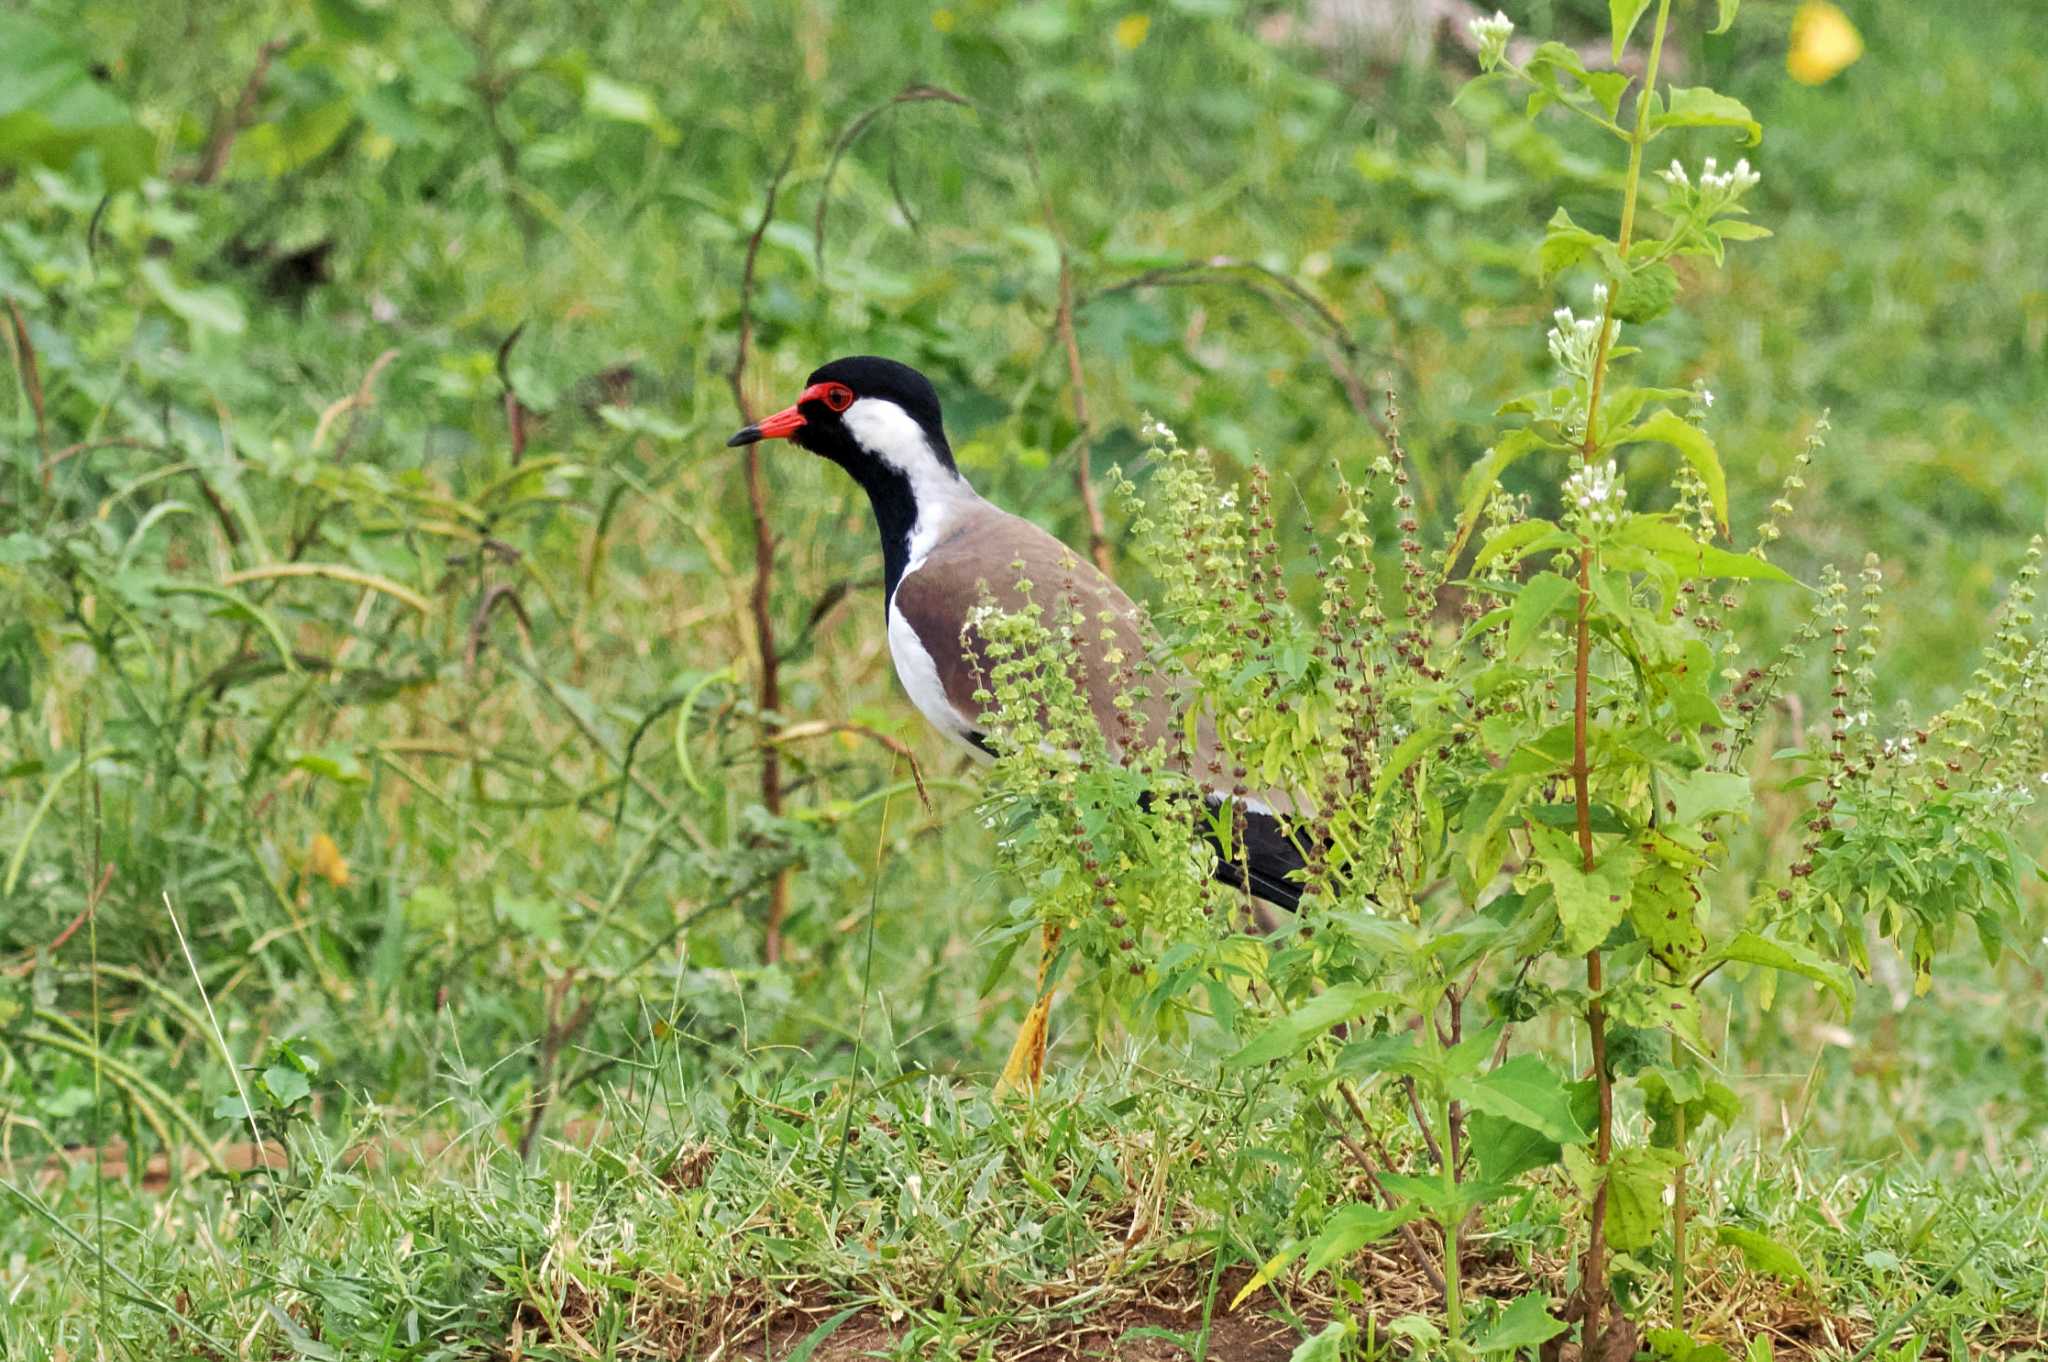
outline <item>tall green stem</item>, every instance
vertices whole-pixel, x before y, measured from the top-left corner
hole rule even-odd
[[[1607,1193],[1604,1173],[1612,1154],[1613,1094],[1607,1059],[1603,960],[1597,947],[1587,954],[1588,1030],[1598,1092],[1596,1160],[1603,1173],[1589,1209],[1588,1245],[1582,1267],[1582,1355],[1599,1355],[1603,1304],[1611,1296],[1607,1285],[1604,1228]],[[1578,841],[1584,870],[1590,874],[1596,866],[1591,824],[1589,733],[1591,646],[1590,617],[1593,551],[1589,543],[1580,550],[1575,639],[1573,781]],[[1618,245],[1625,262],[1633,235],[1644,147],[1649,139],[1649,110],[1669,18],[1670,0],[1659,0],[1643,85],[1637,96]],[[1582,456],[1590,465],[1599,453],[1599,407],[1611,350],[1615,306],[1622,280],[1607,293],[1588,392]]]

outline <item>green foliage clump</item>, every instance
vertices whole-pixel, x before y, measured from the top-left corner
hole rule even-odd
[[[1238,1037],[1237,1068],[1287,1061],[1283,1076],[1313,1101],[1339,1094],[1370,1136],[1370,1099],[1414,1115],[1436,1171],[1422,1176],[1359,1154],[1379,1198],[1344,1208],[1266,1265],[1249,1293],[1301,1252],[1312,1271],[1397,1230],[1418,1217],[1435,1223],[1453,1349],[1521,1347],[1521,1312],[1553,1333],[1575,1322],[1590,1353],[1627,1334],[1619,1303],[1653,1251],[1668,1265],[1676,1323],[1685,1324],[1690,1208],[1684,1176],[1703,1128],[1740,1110],[1704,1021],[1703,989],[1729,966],[1805,977],[1848,1004],[1850,968],[1868,973],[1868,933],[1896,944],[1924,988],[1938,953],[1969,925],[1994,959],[2020,926],[2029,860],[2015,834],[2042,786],[2048,647],[2032,612],[2041,541],[2018,572],[1987,661],[1959,703],[1880,744],[1867,713],[1883,664],[1877,567],[1863,569],[1860,635],[1852,650],[1847,583],[1824,570],[1809,630],[1767,667],[1744,667],[1743,593],[1798,589],[1764,551],[1728,545],[1728,487],[1705,388],[1625,384],[1623,327],[1656,323],[1679,301],[1674,259],[1722,264],[1727,244],[1770,235],[1745,218],[1755,170],[1671,162],[1652,201],[1644,151],[1659,135],[1683,128],[1730,129],[1754,144],[1762,131],[1740,102],[1711,90],[1656,84],[1669,3],[1651,21],[1648,68],[1626,127],[1618,119],[1633,77],[1588,71],[1559,43],[1511,60],[1504,20],[1476,24],[1483,84],[1512,80],[1598,124],[1627,148],[1617,236],[1587,231],[1559,209],[1538,251],[1545,275],[1590,270],[1590,312],[1557,307],[1546,339],[1559,381],[1503,405],[1512,425],[1463,479],[1460,521],[1441,551],[1424,549],[1397,428],[1370,472],[1398,546],[1393,590],[1379,586],[1373,502],[1339,476],[1336,532],[1309,550],[1319,597],[1305,614],[1287,603],[1266,471],[1231,489],[1157,425],[1149,495],[1133,509],[1136,540],[1160,588],[1158,669],[1171,675],[1172,744],[1118,767],[1098,742],[1080,761],[1048,768],[1044,755],[1090,727],[1070,675],[1079,621],[986,616],[1012,683],[997,685],[1001,805],[1027,816],[1007,828],[1005,851],[1026,883],[1061,884],[1076,853],[1107,872],[1095,885],[1118,926],[1118,877],[1187,869],[1188,820],[1150,814],[1140,794],[1171,787],[1184,808],[1188,778],[1218,800],[1222,855],[1232,803],[1254,796],[1277,806],[1310,858],[1299,919],[1268,939],[1268,957],[1221,950],[1212,920],[1195,937],[1163,940],[1146,983]],[[1463,1337],[1459,1240],[1483,1208],[1551,1164],[1575,1187],[1585,1234],[1579,1290],[1558,1320],[1534,1297],[1472,1343]],[[1828,640],[1828,693],[1801,742],[1773,757],[1753,753],[1766,706],[1793,703],[1792,666],[1809,640]],[[1733,871],[1752,816],[1790,798],[1803,804],[1803,844]],[[1593,1058],[1591,1080],[1576,1084],[1524,1039],[1576,1026]],[[1554,468],[1552,490],[1516,496],[1502,476],[1524,462]],[[1783,1250],[1738,1226],[1722,1232],[1754,1260],[1779,1261]],[[1615,6],[1617,54],[1647,6]],[[1616,1113],[1633,1100],[1648,1126],[1630,1137]],[[1033,729],[1028,706],[1063,718]]]

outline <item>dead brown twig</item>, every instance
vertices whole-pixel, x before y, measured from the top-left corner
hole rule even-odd
[[[766,741],[773,746],[838,733],[867,738],[881,746],[908,764],[920,800],[926,812],[931,813],[933,809],[919,764],[909,746],[901,740],[861,723],[846,721],[827,721],[819,720],[790,726],[779,731]]]
[[[1027,134],[1023,144],[1034,185],[1038,191],[1045,223],[1056,244],[1059,264],[1055,329],[1065,353],[1077,428],[1074,442],[1076,487],[1088,526],[1090,556],[1096,567],[1107,574],[1110,562],[1105,523],[1092,482],[1092,430],[1084,372],[1073,321],[1076,308],[1071,251],[1059,224],[1034,144]]]
[[[1396,1203],[1379,1179],[1379,1165],[1327,1109],[1324,1117],[1383,1203],[1391,1210]],[[1404,1223],[1398,1229],[1404,1248],[1417,1268],[1441,1297],[1446,1293],[1446,1285],[1441,1272],[1410,1225]],[[1371,1132],[1362,1105],[1349,1084],[1342,1084],[1341,1089],[1346,1101],[1364,1130]]]
[[[1230,256],[1217,256],[1202,260],[1154,268],[1081,295],[1074,304],[1079,311],[1109,296],[1150,287],[1190,287],[1222,282],[1258,296],[1315,345],[1358,417],[1384,439],[1389,427],[1375,410],[1361,368],[1366,361],[1348,326],[1333,307],[1296,279],[1259,263]]]
[[[819,277],[823,277],[825,270],[826,217],[831,199],[831,189],[839,164],[851,147],[881,116],[902,105],[929,102],[942,102],[974,110],[973,102],[950,90],[935,85],[916,83],[905,87],[887,100],[865,111],[850,122],[835,141],[822,179],[814,219],[814,257]],[[899,194],[898,207],[904,211],[906,220],[915,221]]]
[[[464,670],[466,674],[474,671],[490,618],[499,605],[507,605],[513,611],[524,645],[530,655],[533,647],[531,622],[515,587],[501,583],[487,589],[472,618],[465,650]]]
[[[316,453],[320,450],[333,423],[345,413],[352,418],[336,447],[333,457],[339,463],[353,441],[362,413],[375,405],[375,384],[382,372],[400,353],[396,348],[390,348],[378,355],[365,372],[356,391],[331,403],[321,414],[311,441],[311,450]]]
[[[527,324],[523,318],[498,346],[495,359],[495,369],[500,383],[513,465],[521,463],[527,442],[529,412],[517,392],[509,374],[509,360],[511,352],[522,336]]]
[[[12,326],[12,337],[18,371],[31,403],[36,422],[39,447],[45,457],[42,473],[43,486],[48,489],[51,465],[49,457],[48,433],[44,394],[42,388],[36,351],[27,332],[24,319],[16,301],[10,295],[6,303]]]
[[[232,109],[223,111],[217,118],[201,161],[185,178],[195,185],[204,186],[212,184],[224,170],[239,132],[251,124],[273,60],[291,45],[291,38],[279,36],[264,43]]]
[[[751,614],[761,666],[756,704],[766,730],[761,779],[762,805],[772,818],[780,815],[783,803],[780,753],[773,741],[779,729],[780,692],[779,657],[769,605],[776,543],[767,515],[759,442],[746,446],[745,475],[754,543],[754,576],[750,596]],[[796,158],[794,141],[768,185],[762,213],[748,241],[740,289],[739,326],[734,360],[728,379],[740,417],[748,425],[756,420],[754,407],[745,390],[745,373],[750,354],[753,322],[751,308],[759,250],[773,215],[779,191]],[[764,961],[772,964],[782,959],[781,929],[789,902],[789,872],[785,867],[772,880],[764,943]]]

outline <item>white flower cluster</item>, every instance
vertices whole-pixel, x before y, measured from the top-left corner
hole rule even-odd
[[[1154,417],[1150,413],[1146,413],[1141,424],[1141,434],[1147,439],[1168,446],[1176,446],[1178,442],[1175,433],[1163,422]]]
[[[1667,169],[1660,172],[1661,178],[1684,198],[1695,198],[1702,208],[1711,213],[1733,204],[1746,192],[1760,182],[1760,174],[1752,168],[1746,158],[1740,159],[1734,167],[1726,171],[1719,170],[1716,158],[1708,157],[1704,161],[1696,184],[1679,161],[1674,160]]]
[[[1608,294],[1606,286],[1602,284],[1593,288],[1593,316],[1577,318],[1570,307],[1558,308],[1553,315],[1555,325],[1546,333],[1551,356],[1568,375],[1589,382],[1598,355],[1601,319],[1605,314]],[[1608,341],[1611,346],[1618,336],[1620,323],[1609,323]]]
[[[1583,465],[1568,477],[1563,486],[1563,495],[1568,509],[1576,510],[1591,526],[1618,526],[1626,513],[1624,484],[1615,461],[1609,460],[1603,465]]]
[[[1505,54],[1508,42],[1516,25],[1498,10],[1490,17],[1478,17],[1469,21],[1468,28],[1478,45],[1478,62],[1482,71],[1491,71],[1499,64]]]
[[[1913,766],[1919,759],[1918,744],[1908,737],[1899,739],[1888,739],[1882,744],[1881,755],[1886,759],[1895,761],[1901,767]]]

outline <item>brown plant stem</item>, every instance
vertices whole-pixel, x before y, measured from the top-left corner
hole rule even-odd
[[[1097,568],[1107,574],[1111,566],[1105,522],[1092,481],[1092,425],[1088,404],[1085,377],[1074,325],[1075,297],[1071,252],[1058,220],[1034,145],[1027,134],[1024,144],[1032,179],[1039,192],[1044,220],[1057,246],[1059,265],[1055,328],[1065,354],[1076,423],[1074,442],[1076,488],[1088,527],[1090,557]]]
[[[223,110],[215,124],[200,163],[189,173],[190,182],[201,187],[212,184],[224,170],[239,132],[253,121],[257,104],[267,80],[268,72],[276,56],[290,45],[290,38],[280,36],[265,42],[232,110]]]
[[[783,808],[782,756],[774,741],[781,730],[779,660],[770,600],[776,542],[767,514],[759,442],[747,446],[744,467],[754,550],[754,574],[750,594],[750,607],[760,665],[756,704],[764,734],[760,786],[762,805],[772,819],[780,816]],[[748,242],[740,290],[739,325],[735,357],[728,379],[742,422],[754,423],[755,409],[745,390],[745,373],[751,346],[752,324],[751,304],[760,245],[771,222],[780,188],[794,161],[796,148],[793,142],[769,184],[761,216]],[[777,964],[783,955],[782,928],[790,897],[790,873],[786,866],[776,872],[770,885],[763,949],[764,963]]]
[[[1411,1225],[1403,1223],[1397,1231],[1411,1260],[1440,1296],[1448,1299],[1446,1282]],[[1396,1202],[1380,1181],[1378,1166],[1357,1141],[1332,1120],[1332,1128],[1383,1203],[1391,1210]],[[1338,1088],[1354,1117],[1369,1134],[1371,1129],[1361,1101],[1351,1083],[1339,1082]]]

